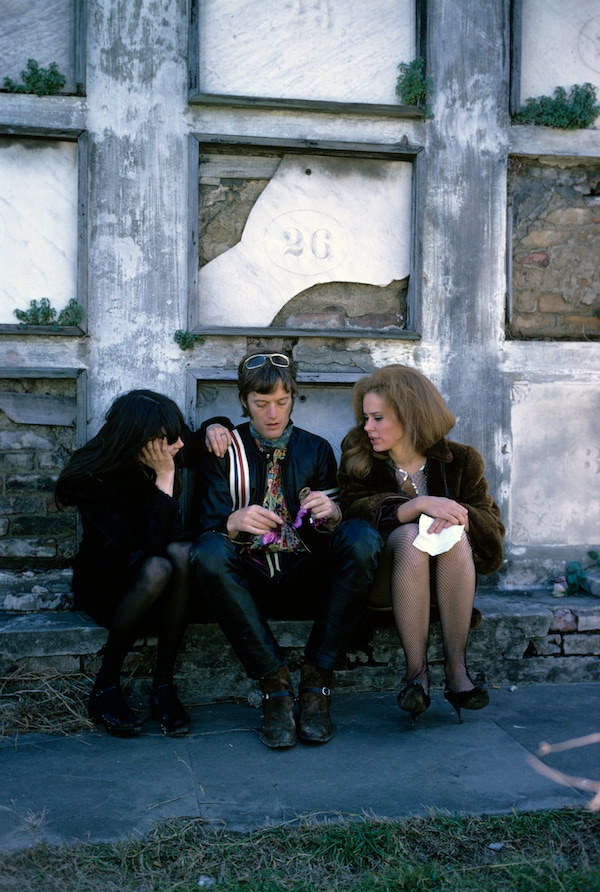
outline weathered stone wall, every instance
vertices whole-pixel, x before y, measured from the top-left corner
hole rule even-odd
[[[558,600],[539,594],[491,592],[479,594],[477,602],[483,613],[483,623],[470,634],[468,653],[469,666],[472,677],[485,679],[488,685],[504,685],[551,682],[600,681],[600,600],[590,597]],[[44,614],[0,615],[0,674],[83,674],[92,678],[97,671],[106,632],[80,613],[52,612]],[[194,624],[189,627],[176,665],[176,680],[183,699],[190,703],[203,699],[243,698],[255,691],[255,685],[246,675],[219,627],[213,624]],[[389,626],[375,628],[374,633],[351,646],[335,677],[336,690],[356,691],[377,690],[397,691],[406,671],[396,630]],[[124,672],[128,687],[145,704],[155,661],[156,640],[139,640],[126,661]],[[309,622],[275,622],[272,627],[288,658],[293,677],[297,681],[304,645],[311,629]],[[429,647],[432,686],[444,687],[443,655],[439,624],[431,628]]]
[[[62,567],[77,548],[77,526],[75,512],[57,512],[53,498],[53,489],[60,470],[75,447],[76,439],[75,419],[76,385],[74,381],[66,380],[0,378],[0,558],[2,567],[16,569]],[[72,406],[72,420],[70,425],[50,423],[54,409],[69,411]],[[45,405],[48,423],[44,423]]]
[[[392,362],[414,364],[437,384],[458,419],[452,437],[478,447],[508,528],[501,584],[507,588],[546,585],[590,547],[598,547],[600,448],[600,356],[597,337],[597,211],[600,129],[562,131],[510,123],[511,47],[523,43],[523,97],[551,92],[556,84],[591,81],[599,85],[595,0],[567,0],[561,5],[525,0],[525,32],[511,35],[511,2],[428,0],[422,45],[415,37],[416,6],[391,0],[275,3],[272,17],[258,0],[167,0],[157,16],[157,2],[53,0],[18,13],[3,32],[5,74],[16,78],[29,57],[60,62],[70,78],[62,95],[41,97],[0,92],[0,137],[18,148],[22,188],[10,212],[32,205],[56,217],[43,254],[29,247],[39,217],[20,227],[0,223],[0,278],[18,248],[25,272],[9,294],[0,289],[0,370],[66,371],[89,375],[77,395],[83,439],[96,433],[113,398],[130,388],[151,386],[174,397],[194,425],[204,411],[216,410],[246,348],[258,344],[293,350],[307,389],[297,417],[338,443],[349,416],[351,383],[370,369]],[[222,326],[204,326],[202,277],[212,262],[228,254],[274,175],[234,175],[225,188],[206,158],[218,145],[243,159],[296,154],[340,162],[341,175],[321,180],[332,188],[309,192],[318,170],[307,164],[301,210],[332,216],[342,199],[356,228],[348,262],[362,249],[370,266],[378,247],[385,247],[387,260],[410,259],[410,270],[396,270],[383,285],[335,278],[318,282],[305,276],[265,328],[236,327],[245,270],[259,270],[273,271],[262,249],[280,201],[273,202],[265,226],[256,228],[250,258],[225,294],[232,308]],[[6,449],[0,522],[0,562],[3,569],[50,566],[67,558],[73,542],[73,518],[56,515],[48,499],[62,453],[76,442],[53,425],[2,418]],[[50,257],[68,259],[70,286],[86,312],[80,330],[22,329],[14,322],[14,307],[27,308],[34,276],[57,275]],[[424,49],[432,82],[430,119],[400,105],[395,92],[398,65]],[[173,340],[175,331],[197,329],[203,338],[184,353]],[[396,170],[406,163],[412,170],[411,189],[396,197]],[[507,267],[514,269],[512,322],[506,327]],[[513,203],[515,246],[507,236],[507,170]],[[41,192],[38,173],[54,171],[53,189]],[[239,40],[222,22],[223,15],[242,23]],[[68,190],[73,199],[62,211],[51,198]],[[35,190],[27,172],[37,156]],[[39,450],[25,444],[25,437],[40,438]],[[317,260],[328,246],[316,241]]]
[[[512,289],[512,316],[507,329],[509,336],[530,339],[576,340],[597,339],[600,335],[600,289],[599,268],[600,246],[600,164],[571,160],[559,160],[548,158],[533,159],[512,157],[509,162],[508,194],[512,209],[513,226],[512,235],[513,272]]]

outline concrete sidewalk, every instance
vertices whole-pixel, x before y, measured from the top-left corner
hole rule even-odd
[[[432,706],[409,731],[409,717],[397,709],[394,694],[339,694],[331,700],[336,733],[332,741],[322,748],[300,744],[287,751],[270,751],[259,742],[260,712],[244,703],[219,703],[192,707],[193,731],[187,738],[168,739],[149,718],[139,739],[118,740],[101,731],[70,736],[26,735],[0,743],[2,786],[0,797],[0,849],[22,849],[42,840],[51,844],[120,840],[146,834],[157,821],[180,816],[200,818],[216,827],[243,831],[312,816],[318,820],[372,816],[400,818],[423,814],[432,809],[458,813],[493,814],[586,805],[594,795],[561,785],[539,774],[527,761],[542,742],[556,743],[600,732],[600,682],[491,688],[491,705],[479,712],[465,712],[462,726],[438,689],[432,692]],[[543,763],[574,776],[600,780],[600,745],[593,744],[546,756]]]

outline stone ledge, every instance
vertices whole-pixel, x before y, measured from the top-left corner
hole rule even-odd
[[[497,685],[550,682],[600,681],[600,661],[597,656],[600,625],[600,603],[593,597],[556,598],[545,592],[483,591],[479,593],[476,602],[484,617],[482,625],[471,632],[468,656],[471,675],[484,677],[488,683]],[[99,653],[106,639],[106,631],[95,624],[86,614],[70,611],[15,613],[0,611],[0,674],[19,668],[23,671],[51,670],[64,674],[83,672],[92,676],[99,666]],[[246,696],[256,685],[248,679],[219,628],[214,624],[193,624],[188,628],[177,664],[177,682],[184,697],[189,701],[206,698],[217,699]],[[370,639],[353,645],[336,675],[336,687],[349,691],[397,690],[404,673],[404,662],[394,627],[377,627]],[[295,677],[311,624],[305,621],[273,621],[273,631],[285,650]],[[134,687],[147,688],[154,658],[155,640],[140,640],[128,658],[125,670],[135,678]],[[429,652],[433,687],[443,686],[443,655],[439,625],[431,628]]]

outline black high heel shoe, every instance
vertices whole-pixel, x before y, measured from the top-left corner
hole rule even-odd
[[[143,721],[132,712],[123,695],[119,685],[114,685],[103,689],[97,688],[92,688],[88,708],[88,716],[94,723],[103,725],[107,732],[113,736],[123,738],[137,736],[141,730]]]
[[[448,689],[444,690],[444,697],[454,708],[457,714],[459,723],[462,723],[461,712],[461,708],[472,710],[477,710],[486,707],[489,703],[489,695],[487,689],[481,685],[477,685],[472,689],[467,691],[455,692]]]
[[[152,718],[160,722],[162,732],[169,736],[183,736],[189,732],[191,724],[191,719],[177,695],[175,686],[171,683],[165,683],[152,688],[150,694],[150,706]]]
[[[397,704],[400,709],[411,713],[411,729],[414,728],[416,718],[421,714],[427,710],[431,703],[431,698],[425,691],[420,681],[414,679],[408,682],[398,695]]]

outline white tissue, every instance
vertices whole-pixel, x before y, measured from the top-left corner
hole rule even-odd
[[[433,556],[449,551],[459,540],[464,529],[464,525],[453,525],[444,529],[439,533],[431,533],[427,532],[435,519],[425,514],[421,514],[419,521],[419,533],[413,543],[414,546],[420,550]]]

